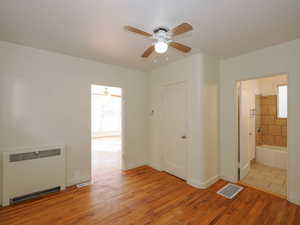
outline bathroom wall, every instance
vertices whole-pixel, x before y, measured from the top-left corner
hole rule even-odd
[[[277,89],[278,85],[284,85],[288,83],[288,76],[285,74],[281,75],[273,76],[263,78],[258,80],[259,82],[259,84],[260,94],[264,96],[275,95],[277,95]]]
[[[256,145],[265,145],[280,146],[287,147],[287,119],[282,119],[277,117],[277,89],[279,85],[283,85],[288,83],[288,76],[284,74],[282,75],[274,76],[258,79],[259,91],[259,95],[256,96]]]

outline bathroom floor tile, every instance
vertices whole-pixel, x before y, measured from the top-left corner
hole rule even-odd
[[[285,170],[271,167],[258,163],[252,163],[251,166],[250,170],[248,174],[245,178],[241,180],[241,182],[249,185],[272,193],[281,195],[286,196],[287,190],[287,171]]]

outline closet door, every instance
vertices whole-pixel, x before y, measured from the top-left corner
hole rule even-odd
[[[186,82],[181,82],[163,86],[163,96],[162,107],[163,111],[162,122],[162,131],[163,153],[163,170],[171,174],[186,180],[187,156],[187,106],[187,86]]]

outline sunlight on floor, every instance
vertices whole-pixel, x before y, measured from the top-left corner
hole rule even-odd
[[[94,138],[92,141],[92,146],[93,158],[92,156],[93,164],[93,181],[97,181],[100,176],[105,173],[121,169],[121,138],[119,137],[108,137],[104,138]]]
[[[106,137],[102,138],[94,138],[92,141],[92,145],[93,151],[111,152],[120,152],[121,150],[121,138],[119,137]]]

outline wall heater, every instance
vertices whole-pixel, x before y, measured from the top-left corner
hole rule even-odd
[[[6,206],[17,202],[35,197],[47,193],[65,189],[66,181],[66,171],[65,148],[62,146],[53,146],[49,147],[44,147],[30,148],[12,152],[2,152],[2,165],[3,169],[2,180],[2,206]]]

